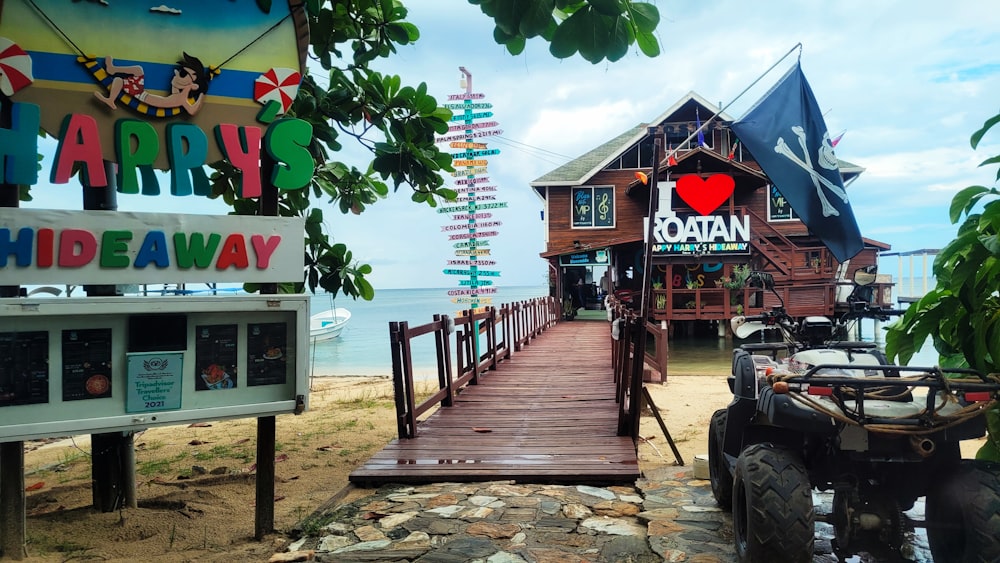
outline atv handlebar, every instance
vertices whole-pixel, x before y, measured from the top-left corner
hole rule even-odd
[[[757,315],[750,315],[744,316],[745,321],[750,322],[760,322],[766,325],[771,326],[785,322],[792,322],[792,319],[782,307],[774,307],[771,311],[762,313]]]
[[[884,321],[889,319],[892,316],[900,316],[905,314],[905,309],[886,309],[879,306],[872,306],[864,302],[851,303],[851,310],[842,316],[843,321],[856,318],[870,318]]]

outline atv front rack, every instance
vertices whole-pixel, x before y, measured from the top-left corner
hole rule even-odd
[[[865,372],[880,372],[891,376],[864,376],[830,375],[831,370],[855,371],[862,367],[856,364],[823,364],[811,367],[803,374],[770,374],[767,379],[772,391],[777,394],[786,394],[797,402],[804,404],[840,422],[865,427],[870,430],[894,433],[921,434],[935,432],[961,423],[983,414],[1000,399],[1000,377],[982,375],[974,370],[933,367],[921,367],[886,365],[863,365]],[[866,403],[874,403],[879,407],[891,407],[894,403],[910,403],[914,406],[903,414],[889,416],[871,414],[883,408],[866,408]],[[919,388],[927,388],[922,408],[910,392]]]

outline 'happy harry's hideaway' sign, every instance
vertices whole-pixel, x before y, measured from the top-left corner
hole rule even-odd
[[[0,207],[0,285],[68,283],[99,284],[135,283],[161,283],[165,278],[176,283],[199,282],[280,282],[301,275],[304,240],[302,218],[190,215],[95,211],[36,210]]]
[[[307,149],[313,130],[307,121],[279,117],[289,110],[301,80],[308,43],[308,22],[302,2],[270,2],[268,10],[252,0],[232,0],[221,18],[217,1],[179,0],[155,8],[141,2],[69,2],[62,0],[35,0],[31,2],[0,2],[0,49],[10,70],[0,74],[0,93],[12,102],[10,127],[0,131],[0,181],[17,184],[36,184],[37,132],[40,126],[60,143],[49,181],[66,184],[74,167],[79,167],[86,184],[97,187],[108,185],[102,163],[117,162],[119,191],[155,195],[161,192],[151,169],[172,170],[170,191],[175,195],[209,195],[203,164],[225,159],[242,171],[242,197],[260,196],[260,151],[266,151],[278,164],[270,182],[282,189],[299,189],[307,184],[314,169]]]

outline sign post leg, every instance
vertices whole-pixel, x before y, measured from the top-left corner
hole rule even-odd
[[[275,416],[257,418],[257,457],[255,523],[254,538],[259,541],[274,530],[274,514],[276,430]],[[266,151],[262,151],[260,172],[262,177],[262,191],[260,199],[260,215],[265,216],[278,216],[278,189],[271,183],[272,173],[276,164],[273,158]],[[269,283],[261,287],[260,294],[274,294],[278,292],[277,284]]]
[[[134,507],[137,503],[135,496],[135,471],[132,433],[113,432],[91,435],[92,459],[92,487],[93,507],[102,512],[112,512],[123,507]],[[107,178],[107,186],[99,187],[83,184],[83,210],[117,210],[115,165],[109,161],[105,161],[105,174]],[[117,285],[84,285],[87,296],[119,296]]]
[[[22,559],[26,556],[25,545],[25,507],[24,464],[23,441],[0,443],[0,556],[18,560]],[[0,207],[19,207],[19,185],[4,183],[4,178],[0,178]],[[11,125],[12,102],[4,95],[0,93],[0,127],[8,129]],[[20,286],[1,286],[0,297],[17,297],[20,292]]]
[[[25,545],[25,494],[23,441],[0,443],[0,557],[21,560],[26,556]]]

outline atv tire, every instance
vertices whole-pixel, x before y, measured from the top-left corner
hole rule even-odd
[[[814,542],[814,526],[815,518],[810,481],[802,459],[791,450],[758,443],[743,450],[736,463],[733,485],[733,527],[736,552],[740,563],[804,563],[812,561]]]
[[[710,422],[708,437],[708,459],[710,482],[713,495],[718,504],[722,509],[727,511],[732,508],[733,477],[724,453],[723,449],[728,413],[727,409],[719,409],[713,415]]]
[[[1000,464],[969,460],[956,467],[950,475],[944,477],[941,485],[928,493],[926,501],[926,512],[928,541],[934,560],[965,563],[992,562],[1000,561],[1000,499]]]

